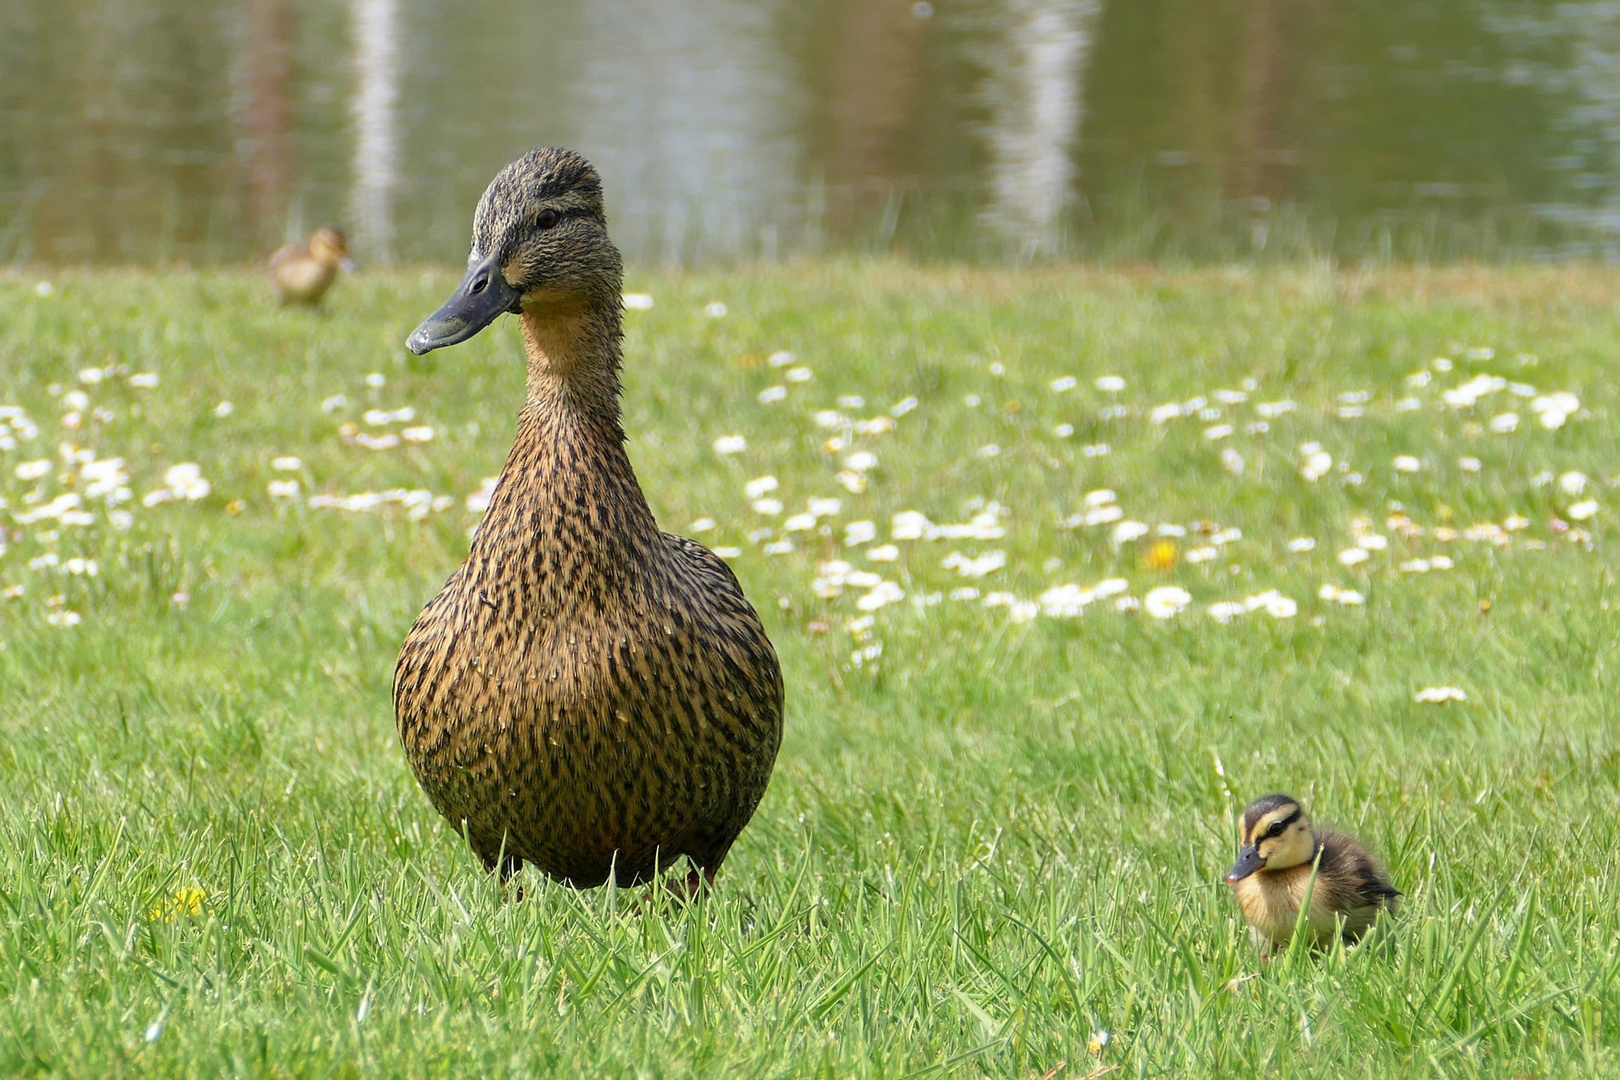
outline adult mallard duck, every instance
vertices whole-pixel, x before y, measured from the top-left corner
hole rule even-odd
[[[1297,799],[1275,793],[1255,800],[1244,810],[1240,854],[1224,880],[1234,891],[1256,945],[1265,953],[1290,943],[1309,892],[1309,906],[1303,929],[1315,947],[1327,947],[1336,937],[1351,945],[1364,936],[1382,914],[1394,915],[1402,894],[1389,883],[1387,872],[1374,854],[1355,839],[1335,832],[1314,829]]]
[[[580,887],[641,882],[685,855],[693,865],[687,888],[711,881],[766,789],[782,734],[783,687],[777,658],[758,617],[727,565],[703,545],[659,531],[630,463],[620,422],[621,259],[607,232],[600,179],[584,158],[563,149],[536,149],[497,173],[475,210],[469,269],[453,296],[408,338],[416,354],[468,340],[504,313],[519,314],[528,358],[527,391],[514,444],[465,562],[424,609],[404,642],[393,684],[399,734],[421,787],[487,866],[507,877],[530,861],[552,878]]]
[[[283,305],[299,304],[312,306],[318,304],[333,283],[340,269],[353,269],[348,254],[346,237],[341,231],[331,227],[321,227],[314,232],[305,244],[287,244],[278,249],[271,257],[268,264],[272,283]]]

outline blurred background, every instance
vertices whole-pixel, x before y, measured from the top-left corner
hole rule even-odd
[[[1616,259],[1620,248],[1620,3],[1495,0],[620,0],[5,0],[0,6],[0,263],[224,263],[251,259],[323,222],[345,226],[361,263],[463,258],[472,206],[494,170],[534,144],[561,143],[583,150],[605,174],[613,233],[632,261],[687,265],[851,251],[934,259],[1234,259],[1329,255],[1363,259]]]

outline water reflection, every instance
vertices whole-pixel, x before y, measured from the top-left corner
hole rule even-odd
[[[296,13],[289,0],[250,0],[247,11],[248,32],[244,47],[246,101],[243,112],[244,137],[237,147],[245,166],[250,233],[269,247],[282,237],[282,223],[288,212],[298,161],[294,130],[296,111],[294,96],[294,38]],[[298,229],[303,222],[291,222]]]
[[[882,248],[892,241],[906,179],[913,167],[908,155],[908,136],[917,126],[920,102],[926,92],[926,35],[935,12],[930,4],[869,3],[858,0],[843,0],[832,7],[822,158],[816,164],[816,184],[809,228],[814,243],[824,242],[828,209],[827,185],[830,177],[836,191],[830,225],[835,232],[855,229],[875,217],[878,222],[876,245]]]
[[[466,0],[453,6],[428,0],[9,0],[0,6],[0,261],[204,261],[254,258],[280,240],[324,222],[348,226],[363,259],[460,259],[471,206],[494,170],[531,145],[555,141],[580,147],[605,173],[616,235],[633,259],[686,263],[846,249],[942,256],[1108,255],[1217,257],[1312,252],[1431,257],[1620,255],[1620,4],[1513,0],[1373,0],[1350,6],[1311,0],[783,0]]]
[[[1085,65],[1091,44],[1091,25],[1100,7],[1100,0],[1008,0],[1007,59],[990,85],[989,97],[992,105],[990,188],[985,220],[1024,257],[1057,252],[1064,217],[1073,193],[1074,143],[1079,134]]]
[[[356,254],[361,258],[388,262],[393,257],[393,196],[399,164],[399,146],[396,111],[399,88],[398,38],[399,34],[399,0],[351,0],[355,66],[352,108],[354,131],[353,187],[350,202],[350,221]]]
[[[597,166],[609,184],[615,236],[641,258],[680,263],[736,254],[773,254],[781,249],[780,230],[792,222],[790,207],[802,174],[798,133],[802,125],[803,95],[777,32],[784,3],[773,0],[702,0],[674,5],[665,0],[624,0],[584,5],[576,44],[584,59],[577,78],[565,86],[561,112],[573,127],[570,138]]]

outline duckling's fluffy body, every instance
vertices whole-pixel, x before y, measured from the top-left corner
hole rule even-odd
[[[1309,893],[1304,929],[1315,947],[1327,947],[1337,938],[1350,945],[1361,939],[1383,914],[1395,915],[1401,893],[1389,884],[1387,872],[1375,855],[1355,839],[1333,831],[1313,829],[1296,800],[1275,794],[1255,801],[1245,810],[1242,850],[1228,878],[1256,945],[1266,952],[1290,943]]]
[[[488,866],[509,874],[529,860],[551,877],[578,886],[641,881],[684,855],[711,878],[766,790],[781,737],[783,690],[777,655],[727,564],[700,544],[659,531],[627,456],[619,420],[620,263],[606,233],[599,182],[587,162],[566,151],[540,150],[503,169],[479,204],[469,272],[457,294],[410,339],[417,352],[467,339],[504,311],[519,311],[529,360],[528,389],[513,447],[465,562],[424,609],[403,645],[395,677],[395,702],[401,740],[422,788]]]
[[[347,241],[342,231],[323,226],[315,232],[305,244],[285,244],[270,257],[269,266],[272,283],[283,305],[317,305],[334,282],[339,271],[347,262]]]
[[[1399,896],[1384,883],[1385,871],[1375,858],[1351,838],[1326,830],[1314,834],[1320,847],[1321,863],[1312,886],[1312,863],[1251,875],[1234,885],[1234,893],[1258,945],[1285,945],[1290,941],[1308,891],[1310,898],[1306,928],[1316,946],[1327,947],[1336,935],[1351,944],[1363,936],[1382,911],[1395,912]]]

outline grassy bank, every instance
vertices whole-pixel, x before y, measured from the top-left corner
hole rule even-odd
[[[454,283],[447,272],[368,274],[342,282],[324,315],[275,309],[257,275],[100,273],[0,277],[0,523],[0,1045],[0,1074],[84,1076],[795,1075],[1128,1076],[1620,1075],[1620,762],[1613,546],[1620,454],[1614,379],[1620,278],[1608,271],[963,272],[818,265],[715,276],[631,277],[655,306],[626,313],[626,420],[632,455],[659,521],[726,551],[778,644],[788,685],[788,730],[773,786],[710,896],[686,909],[607,890],[579,895],[531,878],[525,902],[506,903],[416,788],[395,742],[388,687],[397,643],[465,551],[482,481],[500,469],[522,393],[521,344],[512,325],[417,362],[400,342]],[[1222,884],[1242,802],[1281,788],[1375,845],[1407,895],[1397,950],[1257,963]]]

